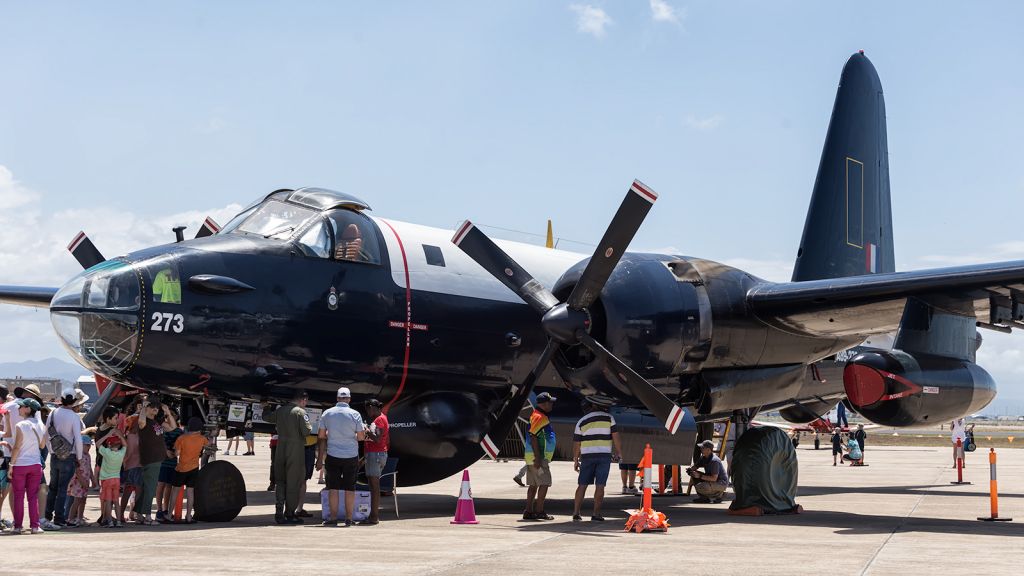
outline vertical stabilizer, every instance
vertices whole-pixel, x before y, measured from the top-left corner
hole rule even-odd
[[[895,271],[884,100],[880,80],[871,62],[860,52],[850,57],[842,73],[813,191],[792,279],[798,281],[843,277]]]

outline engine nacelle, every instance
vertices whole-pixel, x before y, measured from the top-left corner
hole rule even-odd
[[[857,412],[874,423],[889,426],[905,426],[943,422],[973,413],[985,407],[996,395],[996,385],[991,376],[977,364],[965,360],[920,354],[914,355],[899,350],[863,352],[848,361],[843,371],[843,382],[848,399]]]

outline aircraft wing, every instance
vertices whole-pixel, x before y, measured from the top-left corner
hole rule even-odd
[[[0,286],[0,303],[12,304],[17,305],[41,308],[48,308],[51,300],[59,288],[45,287],[13,286]]]
[[[1007,332],[1014,328],[1024,328],[1024,261],[1007,262],[786,283],[762,283],[751,288],[746,295],[747,303],[758,317],[765,321],[802,334],[846,336],[879,334],[895,330],[899,325],[907,298],[917,297],[940,309],[964,316],[974,316],[981,327]]]

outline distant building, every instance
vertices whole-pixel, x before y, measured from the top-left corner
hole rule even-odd
[[[32,384],[37,386],[44,401],[49,401],[57,398],[63,388],[63,384],[61,380],[56,378],[28,378],[16,377],[14,378],[0,378],[0,383],[8,389],[12,394],[17,387],[23,387]]]

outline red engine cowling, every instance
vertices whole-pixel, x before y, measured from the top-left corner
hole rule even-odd
[[[977,364],[964,360],[928,355],[913,355],[899,350],[863,352],[848,361],[843,371],[843,382],[848,399],[857,412],[874,423],[897,427],[942,422],[967,415],[984,408],[996,395],[996,385],[991,376]]]

